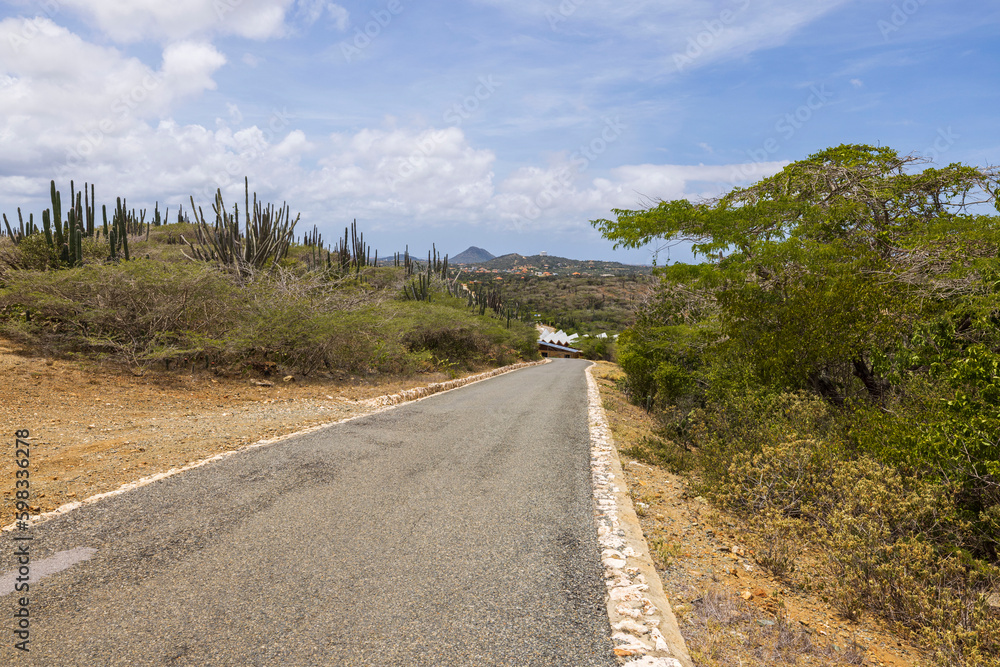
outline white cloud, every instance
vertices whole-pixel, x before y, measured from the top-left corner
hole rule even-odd
[[[331,3],[328,6],[328,13],[339,31],[346,31],[349,23],[349,12],[344,7]]]
[[[59,8],[65,8],[76,13],[117,42],[128,43],[150,40],[172,42],[188,39],[204,39],[216,35],[234,35],[252,39],[263,40],[285,36],[290,32],[287,21],[289,14],[310,26],[326,15],[337,30],[346,31],[349,15],[345,8],[328,0],[68,0],[59,0]]]
[[[326,156],[320,160],[318,170],[308,175],[308,181],[295,189],[307,200],[326,202],[348,215],[364,211],[382,216],[388,213],[420,217],[432,215],[441,220],[478,218],[493,193],[493,151],[472,148],[459,128],[448,128],[441,130],[364,129],[352,135],[333,135],[325,147]]]
[[[26,169],[26,173],[50,172],[67,163],[76,164],[93,159],[112,159],[127,143],[124,139],[147,119],[165,115],[176,101],[216,86],[210,75],[225,59],[210,45],[184,42],[168,47],[164,53],[162,70],[156,71],[110,47],[91,44],[47,19],[10,19],[0,20],[0,87],[0,140],[6,169]]]
[[[186,204],[191,194],[199,206],[209,207],[215,188],[222,188],[227,203],[242,198],[243,177],[267,201],[287,201],[306,224],[321,224],[358,218],[377,229],[403,231],[416,220],[425,226],[455,225],[525,230],[538,223],[555,232],[589,229],[588,220],[606,216],[611,208],[640,208],[660,199],[699,198],[698,184],[727,181],[740,172],[740,166],[625,165],[596,178],[573,170],[573,163],[522,167],[496,183],[494,152],[472,146],[459,128],[415,130],[368,129],[322,138],[310,138],[288,120],[238,127],[220,118],[217,130],[165,120],[154,125],[136,123],[65,172],[37,174],[30,178],[0,179],[8,197],[17,197],[19,204],[36,201],[35,209],[45,208],[47,180],[54,175],[62,188],[70,178],[97,183],[99,202],[125,194],[133,204],[149,205],[157,199],[162,207]],[[752,164],[758,178],[778,170],[784,163]]]
[[[60,4],[80,14],[113,39],[122,42],[134,42],[147,39],[171,41],[209,34],[232,34],[253,39],[267,39],[285,34],[285,14],[293,0],[61,0]]]
[[[326,7],[327,0],[298,0],[298,14],[305,23],[310,25],[316,22],[322,15]]]
[[[312,152],[317,147],[307,139],[305,133],[300,130],[293,130],[281,141],[274,147],[273,152],[274,156],[280,159],[288,159],[297,161],[305,154]]]
[[[215,89],[216,85],[212,77],[213,72],[226,63],[226,58],[211,45],[207,43],[185,41],[169,45],[163,52],[163,62],[161,75],[176,94],[183,95],[198,93],[206,90]]]
[[[0,180],[7,191],[0,195],[4,207],[15,197],[43,209],[48,179],[56,177],[64,188],[69,179],[97,183],[99,201],[126,194],[131,202],[182,203],[192,194],[200,205],[209,206],[215,187],[221,187],[229,202],[240,195],[245,175],[262,197],[287,201],[313,223],[359,217],[389,228],[413,223],[480,225],[502,227],[541,220],[550,229],[576,230],[613,208],[634,208],[649,200],[696,196],[708,183],[732,181],[735,167],[696,167],[649,164],[622,166],[596,175],[596,167],[570,155],[557,156],[549,165],[526,165],[499,179],[495,173],[497,158],[493,150],[474,144],[459,126],[403,128],[391,124],[327,136],[308,136],[283,110],[256,122],[234,102],[225,102],[213,124],[181,124],[171,117],[178,102],[215,88],[214,74],[227,60],[211,43],[193,36],[168,42],[158,71],[114,48],[90,43],[49,20],[0,20],[0,151],[4,173],[21,175]],[[779,164],[751,165],[756,179]],[[321,11],[335,18],[334,5],[325,2]]]
[[[230,120],[232,122],[235,124],[241,123],[243,119],[243,115],[237,104],[227,103],[226,105]]]
[[[580,163],[570,160],[546,167],[525,167],[515,171],[498,185],[498,194],[490,200],[489,209],[499,218],[519,227],[541,221],[554,231],[586,228],[587,220],[606,215],[612,208],[635,209],[649,207],[659,200],[686,199],[697,200],[714,197],[740,184],[772,175],[785,166],[786,162],[751,163],[731,165],[662,165],[650,164],[624,165],[610,170],[606,176],[588,178]]]

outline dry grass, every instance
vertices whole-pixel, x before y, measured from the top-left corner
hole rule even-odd
[[[776,618],[763,618],[752,605],[722,589],[710,588],[692,602],[693,612],[690,616],[685,637],[693,658],[700,667],[742,665],[749,667],[777,665],[864,665],[865,651],[853,642],[845,641],[824,646],[814,643],[811,634],[797,623],[789,621],[780,611]]]

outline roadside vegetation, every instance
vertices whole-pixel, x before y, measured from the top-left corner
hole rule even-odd
[[[623,330],[635,321],[636,311],[651,290],[654,283],[649,275],[636,273],[624,276],[505,276],[499,283],[505,299],[518,302],[537,317],[539,321],[573,333],[596,335],[602,333],[613,334]]]
[[[156,210],[149,220],[119,200],[111,220],[97,212],[92,188],[86,199],[70,194],[75,205],[64,219],[60,195],[52,183],[53,207],[42,214],[43,225],[21,218],[16,227],[7,222],[0,244],[0,333],[32,353],[121,363],[138,373],[154,368],[166,370],[210,370],[222,374],[298,374],[304,376],[407,374],[429,371],[459,372],[537,357],[534,326],[473,305],[447,278],[447,267],[434,255],[426,265],[402,255],[382,267],[355,227],[334,245],[326,244],[315,230],[297,238],[289,208],[262,204],[247,189],[245,201],[228,208],[219,194],[208,216],[192,200],[190,216],[178,211],[178,222],[169,223]]]
[[[759,562],[792,586],[819,593],[849,618],[872,614],[926,648],[939,665],[1000,665],[1000,278],[1000,217],[994,214],[1000,178],[997,170],[954,164],[938,169],[884,147],[838,146],[792,164],[774,176],[707,202],[669,201],[641,211],[615,210],[615,219],[593,222],[615,244],[635,248],[655,239],[691,242],[705,263],[664,267],[657,290],[618,341],[618,361],[626,373],[621,389],[660,420],[660,438],[646,449],[650,460],[693,476],[704,495],[744,520]],[[822,554],[822,567],[800,567],[803,552]]]

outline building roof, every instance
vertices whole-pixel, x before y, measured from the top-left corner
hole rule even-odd
[[[541,347],[550,348],[554,350],[561,351],[576,353],[582,352],[581,350],[570,347],[565,346],[547,342],[540,341],[539,344]]]
[[[545,334],[540,336],[539,341],[546,343],[552,343],[564,345],[568,345],[570,341],[569,336],[562,330]]]

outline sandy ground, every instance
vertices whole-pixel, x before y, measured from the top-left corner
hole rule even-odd
[[[235,380],[206,374],[184,375],[149,374],[141,377],[73,362],[18,355],[10,344],[0,340],[0,437],[6,445],[0,451],[0,480],[10,480],[1,485],[0,526],[13,522],[15,431],[25,429],[30,432],[31,514],[35,515],[207,457],[310,427],[373,411],[377,408],[364,400],[450,379],[442,373],[371,383],[353,377],[339,383],[277,377]],[[273,383],[269,386],[257,386],[254,381]]]

